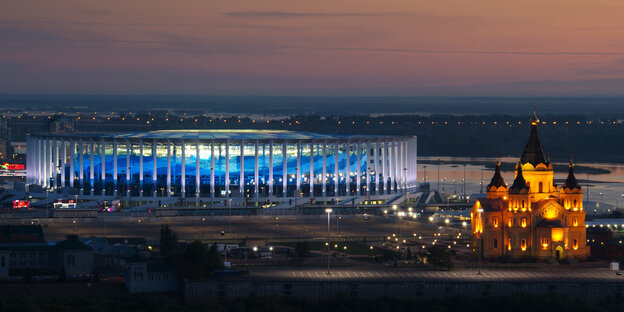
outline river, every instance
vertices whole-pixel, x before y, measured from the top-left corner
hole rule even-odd
[[[486,167],[483,163],[489,163],[493,164],[498,160],[494,158],[443,157],[442,157],[419,157],[418,172],[419,182],[428,181],[433,189],[439,189],[442,193],[462,195],[464,185],[463,180],[465,176],[465,194],[470,195],[484,192],[494,173],[494,169]],[[603,204],[603,207],[616,207],[624,209],[624,164],[596,163],[580,163],[576,165],[607,170],[611,173],[606,173],[602,170],[598,173],[577,173],[576,178],[583,188],[584,194],[584,201],[591,202],[594,207],[596,202]],[[561,186],[569,171],[564,171],[555,171],[555,179],[558,185]],[[513,183],[514,175],[513,171],[502,170],[502,175],[508,185]],[[513,163],[518,161],[517,157],[500,158],[501,163]],[[567,165],[567,163],[553,162],[553,165]]]

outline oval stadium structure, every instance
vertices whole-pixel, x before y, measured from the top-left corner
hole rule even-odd
[[[85,133],[28,135],[27,184],[31,187],[39,186],[48,191],[101,197],[186,197],[202,199],[232,197],[236,198],[309,197],[319,198],[330,197],[387,195],[405,192],[417,185],[417,152],[416,137],[353,135],[331,135],[275,130],[162,130],[146,132],[126,133]]]

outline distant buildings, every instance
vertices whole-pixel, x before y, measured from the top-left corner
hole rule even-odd
[[[574,174],[574,165],[570,163],[568,176],[561,188],[556,184],[553,177],[553,167],[543,149],[536,131],[539,121],[534,112],[531,122],[532,130],[528,142],[516,167],[516,176],[511,188],[505,183],[500,171],[500,163],[498,163],[493,177],[487,188],[487,198],[477,200],[471,210],[471,217],[473,236],[478,244],[484,257],[538,258],[542,259],[549,258],[561,259],[572,258],[585,258],[589,256],[589,249],[586,245],[585,211],[583,209],[583,191]]]
[[[82,243],[73,235],[68,235],[67,239],[56,244],[50,244],[45,242],[41,226],[37,225],[6,225],[0,227],[0,279],[5,279],[11,276],[51,276],[55,278],[61,275],[65,278],[90,278],[93,270],[93,252],[91,248]]]

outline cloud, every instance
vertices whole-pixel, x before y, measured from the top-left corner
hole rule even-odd
[[[360,13],[349,13],[345,12],[339,13],[304,12],[295,12],[273,11],[232,11],[224,13],[224,15],[232,17],[241,18],[305,18],[328,17],[332,18],[335,17],[368,17],[387,16],[398,15],[402,13],[368,13],[364,12]]]
[[[487,50],[453,50],[431,49],[402,49],[380,48],[343,47],[324,47],[302,46],[300,47],[288,47],[294,49],[326,50],[363,51],[399,53],[435,54],[471,54],[494,55],[624,55],[624,51],[607,52],[593,51],[527,51],[511,50],[507,51]]]

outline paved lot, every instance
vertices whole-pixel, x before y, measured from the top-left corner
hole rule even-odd
[[[432,281],[439,280],[463,282],[483,281],[488,282],[524,282],[531,281],[550,282],[624,282],[624,276],[619,276],[607,269],[585,269],[563,270],[516,270],[512,269],[506,270],[482,270],[482,275],[477,275],[477,270],[471,269],[463,269],[448,271],[425,271],[403,268],[356,269],[352,270],[340,268],[333,270],[328,275],[326,269],[315,268],[316,269],[284,269],[280,270],[260,269],[250,271],[250,277],[268,279],[312,280],[341,280],[374,281],[397,280],[414,282],[419,281]]]
[[[291,220],[260,219],[254,218],[244,219],[238,218],[230,222],[225,218],[207,218],[203,220],[192,221],[176,220],[165,222],[157,222],[143,219],[132,222],[104,222],[103,218],[88,222],[78,219],[75,224],[70,219],[55,223],[47,223],[44,218],[40,221],[44,226],[44,232],[47,240],[55,240],[62,239],[68,234],[77,234],[82,237],[87,236],[102,236],[106,235],[110,237],[144,237],[148,239],[158,239],[161,225],[168,224],[178,235],[179,239],[198,239],[221,238],[220,231],[226,231],[225,238],[261,237],[268,238],[293,237],[327,237],[327,218],[310,218]],[[397,220],[392,218],[379,218],[369,221],[357,218],[342,218],[339,230],[336,221],[332,220],[331,230],[332,236],[337,236],[339,232],[343,236],[386,236],[397,232]],[[420,223],[403,221],[401,225],[401,232],[405,234],[422,233],[426,231]]]

